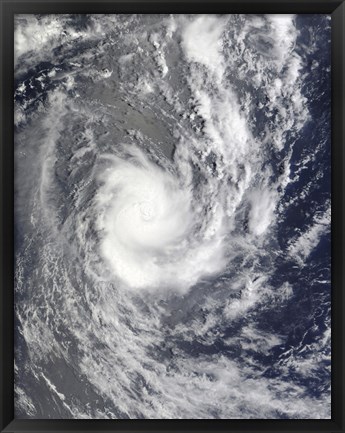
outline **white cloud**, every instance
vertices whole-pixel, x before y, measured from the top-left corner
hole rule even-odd
[[[189,61],[197,62],[205,66],[213,72],[222,74],[224,66],[223,63],[223,58],[221,53],[222,45],[221,35],[225,29],[226,19],[217,18],[216,16],[208,15],[200,15],[195,17],[192,21],[187,23],[182,34],[182,45],[185,53]]]
[[[101,233],[101,251],[115,277],[120,279],[132,289],[162,290],[172,288],[185,291],[202,277],[220,271],[224,265],[222,235],[222,210],[215,207],[199,241],[194,239],[194,226],[202,216],[195,213],[192,207],[194,200],[189,185],[182,185],[179,180],[153,163],[137,148],[125,146],[127,158],[130,152],[131,156],[130,161],[109,155],[105,157],[111,165],[100,174],[101,185],[96,196],[95,207],[99,229]]]
[[[14,43],[15,63],[24,54],[30,51],[42,50],[45,46],[62,37],[63,27],[63,21],[56,16],[49,16],[40,20],[33,15],[17,15],[16,18],[17,24],[14,35]]]
[[[306,231],[296,238],[292,240],[288,248],[289,255],[301,265],[299,266],[304,266],[305,260],[319,243],[321,239],[321,237],[330,231],[331,215],[331,207],[329,206],[325,212],[319,215],[315,215],[313,223]]]
[[[277,199],[276,195],[272,191],[266,190],[256,190],[250,192],[250,209],[248,219],[248,226],[250,231],[254,234],[258,236],[264,234],[273,221],[275,216],[274,213],[276,205]]]

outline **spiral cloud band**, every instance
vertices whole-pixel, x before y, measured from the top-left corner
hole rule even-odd
[[[218,226],[214,226],[213,233],[209,234],[206,227],[199,227],[203,217],[203,209],[196,205],[190,185],[184,184],[173,174],[150,162],[139,148],[126,149],[126,160],[111,156],[105,157],[110,164],[100,176],[101,186],[95,199],[96,210],[98,214],[98,228],[101,232],[101,252],[116,277],[133,289],[145,288],[152,290],[166,287],[181,291],[185,291],[203,276],[219,271],[224,263],[223,255],[221,215],[212,216],[209,222],[214,224],[215,217],[219,219]]]

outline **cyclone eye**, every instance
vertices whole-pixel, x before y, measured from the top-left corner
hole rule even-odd
[[[146,201],[139,203],[139,208],[141,216],[144,221],[150,221],[154,218],[155,214],[154,209],[151,203]]]

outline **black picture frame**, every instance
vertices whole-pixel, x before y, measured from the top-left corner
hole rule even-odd
[[[344,302],[344,235],[345,199],[344,194],[345,94],[345,2],[330,0],[267,0],[263,1],[251,0],[218,0],[214,2],[201,0],[173,0],[130,1],[122,2],[113,0],[93,1],[20,1],[0,0],[1,28],[1,175],[0,202],[1,237],[0,258],[1,288],[0,296],[1,320],[0,347],[1,352],[0,415],[0,431],[5,432],[142,432],[204,432],[208,431],[237,432],[344,432],[344,416],[345,412],[344,391],[345,387]],[[14,201],[13,102],[13,72],[14,57],[13,52],[14,14],[37,13],[138,13],[306,13],[330,13],[332,26],[332,418],[328,420],[59,420],[15,420],[14,415],[14,355],[13,351],[14,317],[14,290],[13,286],[14,272],[14,214],[13,205]]]

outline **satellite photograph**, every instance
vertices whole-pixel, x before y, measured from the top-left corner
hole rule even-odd
[[[331,419],[331,16],[315,14],[291,15],[214,15],[155,14],[35,15],[15,15],[14,51],[15,259],[15,418],[23,419]]]

